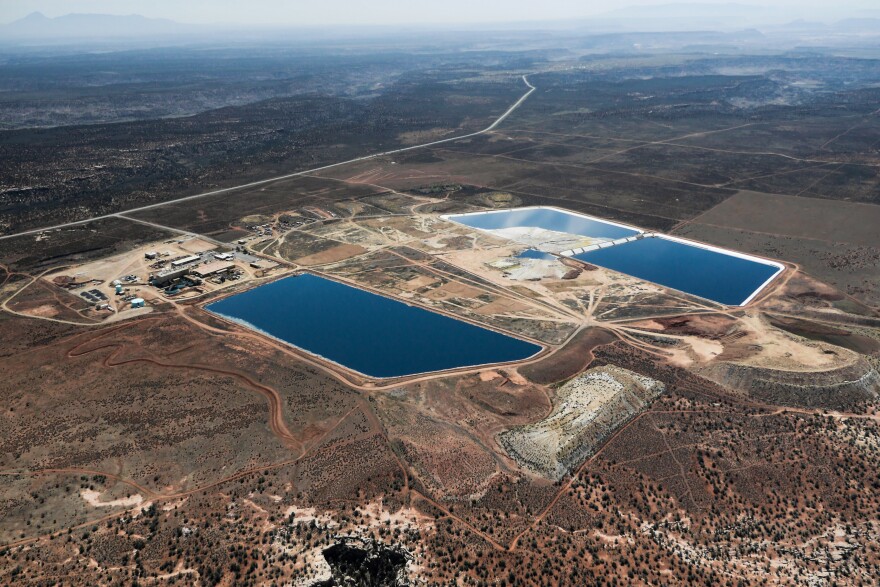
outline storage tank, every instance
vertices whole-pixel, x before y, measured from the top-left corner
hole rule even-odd
[[[121,284],[117,284],[115,287],[115,292],[117,295],[121,295],[123,292],[123,287]]]

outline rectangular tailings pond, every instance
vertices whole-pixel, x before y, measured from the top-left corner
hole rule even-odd
[[[645,232],[637,228],[558,208],[538,206],[442,216],[442,218],[473,228],[486,231],[525,244],[531,248],[518,255],[524,258],[545,258],[547,249],[564,255],[725,305],[746,305],[785,268],[781,264],[736,252],[668,236]],[[573,245],[569,250],[555,249],[551,246],[545,249],[541,233],[527,237],[520,233],[504,229],[537,229],[592,239],[598,242]],[[549,234],[547,243],[557,244],[566,240]]]
[[[207,310],[370,377],[385,378],[526,359],[538,353],[540,346],[434,312],[311,274],[302,274],[266,284],[208,305]]]
[[[443,216],[443,218],[470,227],[483,230],[494,230],[510,228],[535,228],[599,239],[617,239],[635,235],[642,232],[635,228],[565,210],[548,207],[527,207],[518,209],[500,210]]]
[[[719,303],[732,306],[745,305],[767,285],[784,269],[783,265],[751,256],[663,236],[656,236],[573,255],[577,259]]]

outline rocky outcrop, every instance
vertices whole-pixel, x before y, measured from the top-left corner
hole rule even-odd
[[[413,560],[411,554],[402,547],[385,544],[368,538],[356,537],[340,537],[338,542],[323,551],[323,555],[331,571],[331,577],[312,583],[311,587],[338,587],[360,585],[376,587],[406,587],[411,584],[407,576],[406,566]]]
[[[570,472],[594,451],[614,431],[644,409],[665,389],[662,383],[615,366],[605,366],[589,370],[570,381],[558,390],[553,411],[547,418],[535,423],[511,429],[499,434],[499,441],[511,457],[524,467],[549,479],[558,480]]]

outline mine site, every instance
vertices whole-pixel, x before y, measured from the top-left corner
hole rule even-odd
[[[880,572],[880,155],[877,142],[880,32],[827,24],[827,46],[802,29],[648,32],[489,31],[478,42],[446,29],[421,37],[326,36],[296,44],[280,35],[229,48],[221,38],[201,37],[184,46],[116,40],[79,49],[0,43],[0,259],[0,585],[518,586],[523,585],[873,585]],[[24,25],[60,32],[65,18],[28,17]],[[438,49],[452,40],[463,50]]]
[[[849,367],[858,356],[780,334],[755,308],[770,306],[783,315],[799,312],[781,297],[798,268],[775,261],[659,234],[552,207],[499,208],[513,201],[510,193],[486,192],[456,205],[445,199],[388,192],[327,206],[285,211],[270,217],[241,218],[248,236],[226,243],[192,234],[148,243],[128,252],[46,273],[5,299],[4,308],[15,314],[78,325],[112,323],[149,315],[172,313],[206,327],[220,320],[231,330],[260,336],[348,383],[375,389],[448,371],[478,371],[486,367],[547,362],[590,328],[597,328],[679,366],[718,369],[737,346],[754,350],[728,363],[756,369],[761,366],[807,372],[820,365],[826,371]],[[658,325],[657,319],[703,315],[727,317],[727,344],[718,336],[681,335]],[[595,266],[592,255],[654,243],[674,243],[680,248],[635,254],[641,266],[602,257]],[[49,230],[33,238],[42,242],[56,236]],[[646,272],[658,276],[652,282],[636,276]],[[558,382],[572,376],[562,370]]]

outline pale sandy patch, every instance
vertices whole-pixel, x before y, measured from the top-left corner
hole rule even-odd
[[[481,381],[486,382],[494,380],[500,378],[501,374],[493,370],[488,371],[484,371],[480,372],[479,376]]]
[[[401,289],[407,291],[413,291],[437,283],[437,278],[425,275],[420,275],[400,284]]]
[[[42,317],[54,317],[59,314],[59,310],[54,306],[50,304],[44,304],[33,308],[23,310],[22,314],[23,313],[33,316]]]
[[[452,281],[445,284],[427,293],[426,296],[431,298],[438,299],[453,297],[472,298],[480,295],[485,292],[480,289],[457,282]]]
[[[805,339],[770,326],[761,315],[749,313],[739,320],[753,335],[752,340],[762,347],[760,352],[742,363],[754,366],[776,369],[807,372],[814,371],[822,371],[841,367],[853,363],[858,359],[858,355],[846,349],[825,343]]]
[[[100,501],[101,492],[93,490],[82,490],[80,493],[82,498],[88,503],[95,507],[134,507],[142,504],[144,500],[143,496],[139,494],[134,495],[124,498],[108,501]]]
[[[136,317],[153,312],[153,307],[149,306],[144,306],[146,307],[129,309],[120,311],[112,315],[105,320],[106,323],[110,323],[117,322]]]
[[[389,524],[394,527],[407,528],[420,528],[424,529],[430,526],[433,519],[425,515],[413,508],[402,508],[394,512],[387,510],[380,502],[372,502],[364,506],[360,506],[356,509],[361,512],[362,516],[368,520],[367,526],[385,526]]]
[[[513,314],[528,311],[530,307],[518,301],[508,298],[498,298],[474,310],[474,312],[480,315],[507,314]]]
[[[719,341],[702,338],[694,336],[687,336],[685,339],[688,344],[701,362],[707,362],[711,360],[722,353],[724,349],[723,344]]]
[[[215,249],[218,246],[214,244],[199,238],[194,238],[185,241],[180,244],[180,248],[191,253],[201,253]]]
[[[674,365],[685,368],[695,363],[707,363],[713,360],[724,351],[724,346],[720,341],[703,338],[695,336],[680,336],[679,339],[687,346],[683,348],[673,349],[666,349],[671,355],[669,362]]]

